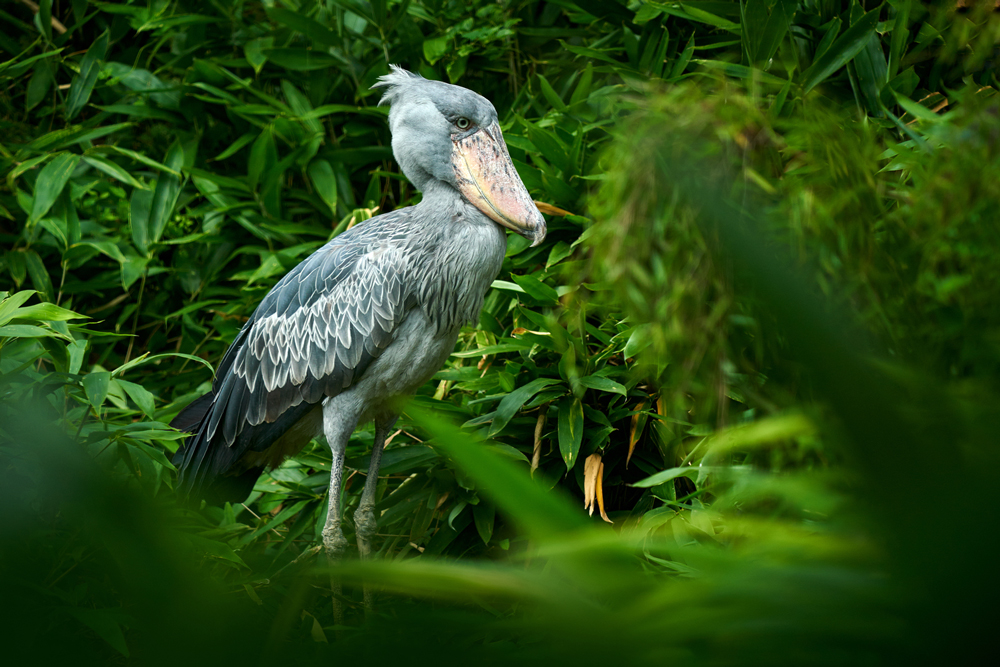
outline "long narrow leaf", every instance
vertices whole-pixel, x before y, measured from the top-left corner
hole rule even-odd
[[[88,102],[99,74],[101,61],[105,58],[108,45],[109,34],[106,29],[89,48],[81,62],[79,71],[72,81],[66,103],[66,117],[69,121],[76,116]]]

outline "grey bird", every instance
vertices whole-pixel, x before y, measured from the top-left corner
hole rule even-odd
[[[485,294],[500,271],[506,248],[505,226],[538,244],[545,237],[546,223],[511,163],[493,105],[482,96],[459,86],[431,81],[394,66],[374,87],[385,89],[380,104],[390,104],[389,123],[394,154],[407,179],[424,194],[419,204],[374,217],[335,237],[282,278],[259,305],[221,361],[211,392],[188,407],[172,424],[192,433],[176,457],[183,491],[214,500],[243,501],[266,466],[276,467],[322,433],[333,451],[328,514],[322,535],[327,555],[338,559],[347,546],[341,527],[340,496],[345,449],[357,425],[375,421],[373,452],[362,497],[354,516],[359,552],[366,559],[377,524],[374,499],[384,440],[398,418],[403,401],[435,373],[451,353],[462,325],[477,322]]]

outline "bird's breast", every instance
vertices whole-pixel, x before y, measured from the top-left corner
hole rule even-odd
[[[437,331],[442,333],[460,327],[467,322],[475,323],[478,319],[485,295],[501,268],[506,247],[506,236],[502,229],[491,222],[471,221],[457,215],[447,233],[441,236],[434,251],[428,254],[429,261],[420,269],[418,299],[426,315],[435,323]]]

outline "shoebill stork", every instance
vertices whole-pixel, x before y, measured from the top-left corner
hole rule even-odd
[[[364,559],[370,554],[370,539],[376,530],[374,499],[384,440],[400,413],[401,401],[430,379],[450,355],[462,324],[477,322],[485,294],[499,271],[506,251],[505,227],[539,244],[547,227],[511,162],[492,103],[463,87],[428,80],[395,67],[375,85],[385,91],[380,104],[390,104],[389,121],[394,155],[407,178],[423,195],[421,203],[374,217],[337,236],[283,277],[262,301],[222,359],[211,392],[188,407],[173,424],[192,433],[177,456],[182,490],[218,501],[243,501],[266,466],[275,467],[321,433],[333,451],[328,513],[322,536],[327,555],[337,559],[348,545],[342,533],[340,499],[345,448],[356,426],[374,420],[375,442],[360,504],[354,515],[359,552]]]

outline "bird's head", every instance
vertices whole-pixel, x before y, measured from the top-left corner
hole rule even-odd
[[[465,88],[426,79],[392,65],[392,72],[380,78],[376,86],[386,89],[380,104],[390,104],[389,122],[394,155],[407,178],[422,192],[434,182],[448,184],[470,203],[498,224],[511,229],[538,244],[544,239],[546,231],[545,220],[531,198],[512,163],[499,126],[496,110],[487,99]]]

